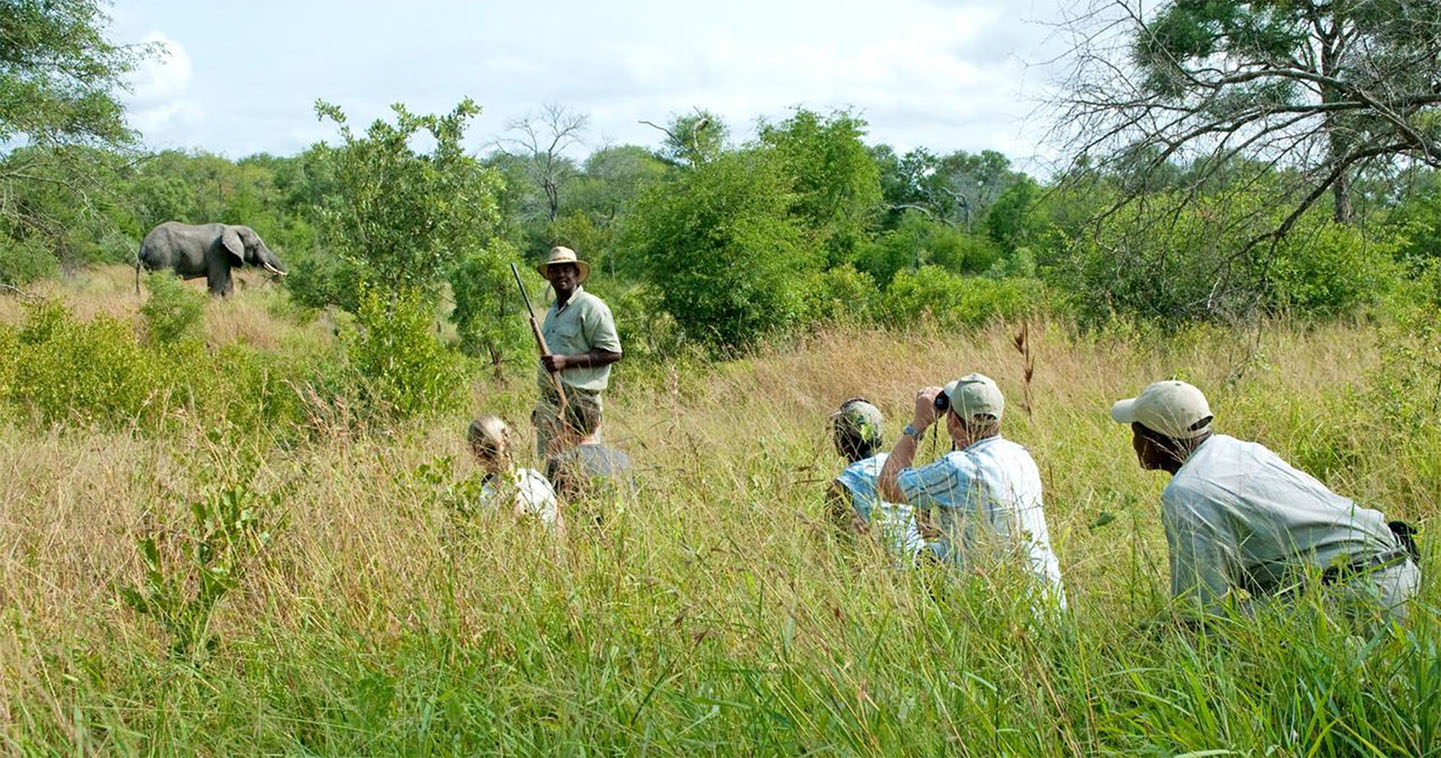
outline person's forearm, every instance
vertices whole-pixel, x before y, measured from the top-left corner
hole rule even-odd
[[[902,434],[889,455],[878,478],[877,487],[882,498],[888,502],[905,503],[905,497],[898,484],[898,476],[901,471],[911,467],[916,452],[918,440],[910,435]]]
[[[621,359],[622,354],[598,349],[584,353],[564,356],[565,368],[599,368],[617,362]]]

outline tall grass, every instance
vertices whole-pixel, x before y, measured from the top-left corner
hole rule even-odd
[[[849,545],[830,531],[820,494],[841,463],[829,449],[824,417],[841,399],[864,394],[889,415],[888,444],[905,422],[914,389],[979,369],[996,378],[1018,409],[1023,369],[1008,327],[961,336],[834,331],[728,363],[619,364],[608,404],[606,439],[629,450],[640,469],[636,493],[589,505],[564,544],[502,515],[459,520],[415,470],[447,455],[468,475],[460,416],[363,436],[341,431],[294,446],[214,441],[199,433],[147,438],[138,432],[0,425],[0,737],[10,753],[645,754],[1132,754],[1441,755],[1441,631],[1436,584],[1428,575],[1411,619],[1397,635],[1359,636],[1316,598],[1192,631],[1168,623],[1166,554],[1157,505],[1163,478],[1137,469],[1126,430],[1108,420],[1108,404],[1159,377],[1180,375],[1209,391],[1221,431],[1265,443],[1359,500],[1408,519],[1436,523],[1438,438],[1419,436],[1400,445],[1355,408],[1380,360],[1375,332],[1363,327],[1275,328],[1251,335],[1204,328],[1167,336],[1141,330],[1088,335],[1032,324],[1032,414],[1009,413],[1003,433],[1029,446],[1043,471],[1048,518],[1072,611],[1064,619],[1035,618],[1008,576],[959,581],[895,570],[873,544]],[[164,631],[120,602],[118,588],[140,583],[145,570],[136,539],[186,530],[189,503],[226,486],[286,494],[287,525],[209,619],[220,646],[204,659],[172,657]],[[492,385],[476,370],[473,409],[500,413],[525,432],[532,377]],[[242,293],[227,309],[242,311],[254,293]]]

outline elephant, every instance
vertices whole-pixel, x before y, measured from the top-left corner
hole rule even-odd
[[[170,221],[159,224],[146,235],[140,246],[136,262],[136,287],[138,296],[141,267],[153,271],[166,269],[185,279],[206,277],[211,296],[226,296],[233,292],[232,267],[247,264],[261,267],[278,276],[287,274],[280,261],[251,227],[239,225],[213,224],[191,225]]]

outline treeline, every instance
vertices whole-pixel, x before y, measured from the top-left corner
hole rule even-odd
[[[458,319],[478,354],[500,348],[482,324],[514,307],[499,292],[474,292],[464,273],[476,274],[478,250],[494,270],[502,260],[536,260],[553,244],[571,245],[598,267],[594,286],[619,301],[634,334],[654,350],[686,340],[737,349],[784,330],[835,321],[962,326],[1044,310],[1092,324],[1119,315],[1170,320],[1231,318],[1269,313],[1328,318],[1376,303],[1440,253],[1441,191],[1431,170],[1358,178],[1350,186],[1357,218],[1337,224],[1322,207],[1306,214],[1280,240],[1266,236],[1280,221],[1292,184],[1276,169],[1273,182],[1256,182],[1249,165],[1230,172],[1247,184],[1233,187],[1215,166],[1167,164],[1166,171],[1078,168],[1044,182],[1024,174],[1000,153],[899,151],[867,142],[866,123],[852,113],[796,110],[788,118],[761,123],[753,137],[736,140],[715,113],[673,119],[658,150],[632,145],[599,147],[581,161],[555,148],[584,138],[584,116],[551,106],[483,155],[467,155],[465,184],[476,218],[454,218],[453,239],[435,239],[434,229],[405,229],[417,216],[393,217],[390,244],[468,248],[467,257],[438,253],[457,297],[471,310]],[[23,165],[26,179],[6,182],[6,214],[0,217],[0,280],[18,285],[97,262],[131,262],[144,231],[164,220],[253,225],[296,271],[289,285],[299,300],[312,305],[341,304],[356,291],[344,241],[324,232],[358,186],[339,177],[347,146],[318,144],[295,156],[254,155],[235,161],[207,153],[163,152],[136,158],[74,145],[44,156],[22,148],[4,156],[0,170]],[[440,154],[419,154],[406,144],[401,151],[434,169]],[[378,202],[397,202],[396,194],[376,175]],[[71,180],[66,167],[84,164],[86,183]],[[395,260],[365,260],[366,265],[399,265]]]

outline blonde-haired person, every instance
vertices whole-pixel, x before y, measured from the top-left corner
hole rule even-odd
[[[512,430],[502,419],[492,415],[483,415],[472,421],[467,429],[467,441],[471,452],[486,473],[481,495],[481,505],[495,509],[508,502],[514,514],[521,517],[536,517],[555,534],[564,534],[565,524],[552,484],[541,474],[533,469],[515,467],[512,462]]]

